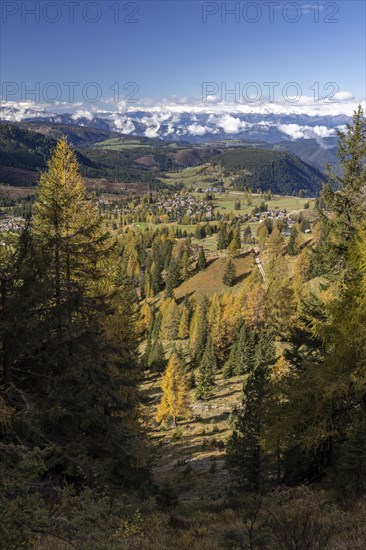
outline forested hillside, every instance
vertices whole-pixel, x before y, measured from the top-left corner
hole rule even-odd
[[[75,146],[83,177],[92,179],[107,178],[112,182],[141,184],[155,188],[164,186],[164,174],[183,172],[187,168],[210,164],[214,171],[219,165],[226,176],[231,178],[231,186],[236,189],[252,188],[282,194],[304,194],[309,197],[318,195],[326,178],[322,172],[307,164],[293,154],[266,148],[245,145],[240,147],[192,145],[170,145],[160,140],[141,137],[122,136],[114,132],[92,128],[84,128],[59,124],[34,123],[10,124],[0,124],[0,183],[23,185],[35,184],[38,177],[38,170],[44,169],[51,151],[60,137],[65,136]]]
[[[166,189],[106,200],[87,194],[75,151],[65,138],[59,140],[42,172],[31,211],[16,225],[3,225],[0,252],[0,423],[1,427],[0,456],[0,539],[4,548],[69,549],[162,549],[361,550],[366,546],[366,150],[366,120],[361,107],[339,138],[340,176],[333,173],[317,199],[286,196],[243,183],[271,170],[272,182],[287,190],[300,164],[289,154],[258,151],[252,174],[248,174],[246,151],[223,151],[217,161],[245,191]],[[310,167],[301,170],[320,185],[325,179]],[[1,205],[4,212],[14,222],[14,206]]]
[[[233,176],[233,187],[237,189],[243,189],[247,187],[255,188],[260,187],[263,191],[270,190],[275,193],[286,194],[296,193],[303,191],[310,196],[317,195],[326,179],[323,173],[302,161],[297,157],[290,153],[271,150],[251,148],[245,149],[237,148],[223,152],[217,160],[224,168],[226,173]]]

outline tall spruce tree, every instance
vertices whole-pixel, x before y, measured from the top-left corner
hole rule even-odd
[[[294,226],[291,230],[289,239],[287,245],[286,250],[288,255],[293,256],[297,255],[298,253],[297,241],[298,233],[297,229]]]
[[[230,351],[229,357],[224,366],[223,373],[224,378],[228,378],[235,375],[239,375],[249,373],[252,371],[255,361],[255,335],[252,331],[248,331],[244,325],[243,325],[240,330],[236,339]]]
[[[239,488],[256,492],[260,490],[264,476],[262,458],[261,438],[264,432],[264,424],[267,394],[270,376],[270,366],[276,361],[272,339],[269,335],[262,333],[259,338],[256,349],[255,366],[244,385],[243,406],[237,417],[235,429],[232,435],[227,448],[227,465],[235,483]]]
[[[200,247],[198,258],[197,265],[198,270],[200,271],[204,270],[207,266],[207,262],[205,254],[203,247]]]
[[[179,268],[177,260],[172,256],[169,265],[168,272],[166,280],[165,292],[168,297],[173,297],[174,293],[174,289],[180,284],[180,279]]]
[[[151,343],[149,347],[150,347],[148,359],[147,364],[151,371],[155,372],[159,372],[163,371],[166,365],[165,353],[164,348],[160,339],[157,339]]]
[[[346,124],[346,130],[338,132],[338,153],[341,175],[331,172],[329,176],[333,186],[329,183],[324,189],[321,199],[318,203],[319,211],[322,223],[322,238],[316,248],[313,261],[315,270],[332,278],[347,278],[352,270],[348,258],[349,246],[353,242],[359,227],[364,218],[365,206],[366,172],[366,120],[363,110],[360,105],[353,115],[352,124]]]
[[[227,286],[233,286],[235,283],[236,275],[236,271],[235,266],[232,260],[230,259],[226,264],[223,276],[223,283]]]
[[[197,378],[196,397],[206,400],[210,395],[214,386],[215,382],[215,377],[217,369],[217,363],[215,355],[211,337],[209,335],[206,345],[200,364]]]

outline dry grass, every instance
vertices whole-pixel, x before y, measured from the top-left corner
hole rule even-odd
[[[208,263],[208,267],[204,270],[199,272],[179,286],[175,291],[175,296],[178,301],[186,295],[200,297],[203,295],[211,296],[216,293],[232,292],[237,294],[243,281],[250,273],[253,267],[252,258],[247,254],[234,259],[236,271],[236,284],[231,288],[224,285],[222,281],[224,272],[228,259],[225,253],[221,254],[218,252],[213,252],[207,255]]]
[[[154,374],[147,373],[142,389],[145,396],[145,417],[147,424],[150,438],[154,451],[153,474],[155,482],[159,485],[167,481],[172,482],[179,492],[181,502],[186,502],[205,500],[209,497],[215,500],[225,495],[230,485],[230,480],[224,466],[226,443],[232,431],[229,421],[233,409],[241,403],[242,396],[243,376],[238,376],[228,380],[223,379],[220,372],[216,377],[216,384],[211,397],[206,401],[196,401],[193,389],[190,393],[191,409],[191,417],[180,421],[177,427],[161,428],[154,420],[157,405],[161,396],[161,376]]]

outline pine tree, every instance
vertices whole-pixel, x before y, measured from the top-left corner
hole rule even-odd
[[[174,352],[169,361],[163,378],[161,387],[163,392],[163,395],[157,409],[156,420],[161,423],[166,423],[169,419],[173,420],[175,426],[179,416],[186,416],[189,412],[188,388],[184,376],[180,367],[180,360]]]
[[[166,364],[165,353],[161,340],[157,339],[151,343],[149,355],[147,364],[152,372],[160,372],[164,369]]]
[[[244,241],[247,245],[248,244],[252,242],[252,233],[249,225],[248,224],[245,228],[244,233]]]
[[[236,367],[237,344],[237,340],[236,339],[230,350],[229,356],[226,362],[225,362],[222,374],[224,379],[227,379],[235,375]]]
[[[153,295],[157,294],[161,290],[163,286],[162,271],[161,267],[157,261],[153,261],[150,272],[150,287],[153,294]]]
[[[218,250],[222,250],[226,249],[228,243],[227,240],[227,229],[226,224],[221,224],[219,228],[217,242],[217,248]]]
[[[253,370],[255,362],[255,336],[253,332],[248,332],[244,324],[240,329],[236,339],[231,349],[229,357],[224,367],[223,373],[224,379],[234,375],[240,375],[249,373]]]
[[[240,230],[240,226],[236,226],[233,231],[233,235],[231,240],[228,246],[228,251],[232,257],[235,257],[241,250],[241,241]]]
[[[318,204],[318,208],[321,218],[323,235],[315,255],[315,262],[321,274],[325,273],[330,277],[348,277],[351,266],[348,260],[349,245],[353,242],[359,227],[364,218],[364,204],[366,173],[366,120],[363,110],[360,105],[353,115],[352,124],[346,124],[346,131],[338,131],[338,153],[341,175],[331,172],[329,176],[333,186],[329,183],[326,187]]]
[[[197,267],[199,271],[200,271],[204,270],[207,266],[207,263],[205,253],[203,247],[200,247],[199,252],[198,260],[197,263]]]
[[[176,259],[172,257],[169,264],[168,275],[167,273],[165,292],[168,297],[172,297],[174,294],[174,290],[180,283],[179,272],[178,265]]]
[[[267,392],[270,378],[270,367],[274,362],[274,350],[271,338],[265,334],[261,334],[256,350],[255,368],[248,378],[244,386],[243,408],[237,417],[236,426],[228,445],[227,452],[227,465],[236,484],[243,489],[258,492],[262,484],[264,474],[262,460],[261,438],[263,433]]]
[[[214,386],[215,380],[215,376],[217,368],[217,363],[211,338],[209,337],[207,341],[205,349],[199,366],[199,370],[197,378],[197,383],[196,394],[197,398],[200,398],[206,400],[211,393]]]
[[[235,283],[236,275],[236,271],[235,266],[232,260],[230,259],[227,263],[224,271],[223,278],[223,283],[227,286],[233,286]]]
[[[298,233],[297,228],[293,227],[290,233],[290,236],[287,245],[286,250],[288,255],[293,256],[297,255],[298,253],[297,241]]]

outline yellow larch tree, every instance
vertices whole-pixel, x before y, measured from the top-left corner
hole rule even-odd
[[[189,404],[188,387],[184,375],[181,370],[179,358],[176,353],[173,353],[169,361],[165,372],[163,378],[161,386],[163,393],[162,397],[157,409],[156,420],[160,423],[165,423],[171,418],[176,426],[177,423],[177,418],[181,416],[185,416],[189,414],[190,409]]]

